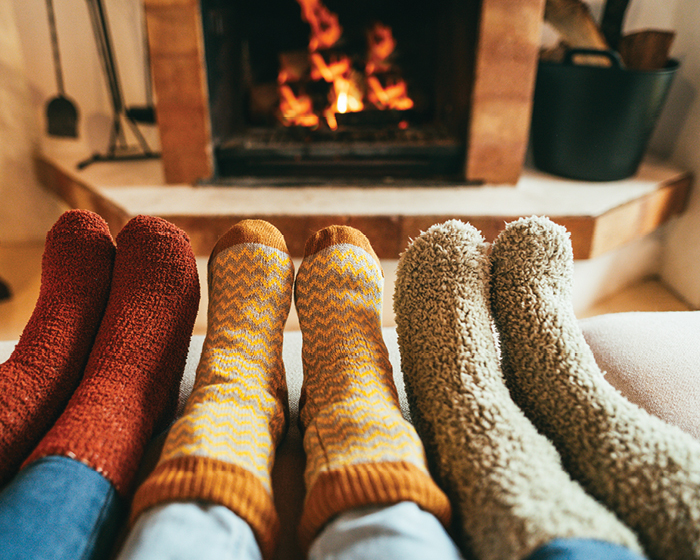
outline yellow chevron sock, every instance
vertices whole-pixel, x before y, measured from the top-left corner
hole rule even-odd
[[[304,258],[296,278],[295,299],[303,341],[304,382],[300,402],[300,415],[307,461],[305,476],[307,494],[300,524],[300,538],[303,546],[308,547],[321,528],[337,514],[356,507],[412,501],[434,514],[446,525],[449,521],[451,511],[447,498],[432,480],[427,470],[424,448],[412,425],[402,417],[387,350],[381,333],[381,310],[383,275],[378,259],[366,237],[351,227],[332,226],[318,232],[307,241]]]
[[[272,498],[270,474],[276,448],[283,434],[287,420],[287,391],[282,355],[283,328],[291,305],[294,270],[284,239],[278,230],[264,221],[246,220],[236,225],[218,241],[209,260],[209,291],[208,328],[193,390],[182,417],[173,425],[166,440],[158,465],[137,492],[133,503],[132,520],[145,509],[166,501],[200,500],[224,505],[246,520],[254,531],[264,558],[270,558],[276,546],[279,522]]]

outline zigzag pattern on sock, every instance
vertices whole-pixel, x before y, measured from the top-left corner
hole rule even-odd
[[[284,323],[271,310],[289,308],[291,285],[289,256],[276,249],[259,244],[240,244],[217,255],[217,270],[239,270],[248,272],[237,274],[221,274],[211,280],[216,287],[211,294],[208,321],[210,325],[197,372],[197,380],[180,421],[175,422],[160,460],[165,461],[184,455],[200,455],[234,464],[257,475],[267,491],[272,492],[269,475],[274,455],[268,450],[277,446],[286,422],[285,413],[287,400],[285,374],[281,356]],[[234,316],[239,317],[234,324],[230,319]]]
[[[300,419],[304,433],[304,446],[307,456],[305,479],[308,492],[300,528],[302,545],[308,545],[317,531],[334,515],[349,508],[412,499],[447,523],[450,515],[449,503],[428,474],[423,446],[411,424],[402,417],[387,350],[381,332],[381,319],[383,276],[378,260],[365,237],[357,229],[336,227],[324,230],[311,239],[322,245],[307,250],[296,280],[295,299],[303,337],[304,382],[300,402]],[[323,241],[325,233],[332,239]]]
[[[320,473],[360,462],[405,461],[423,469],[424,454],[421,442],[400,413],[398,397],[394,384],[387,350],[377,325],[381,324],[382,280],[378,265],[368,253],[353,245],[337,245],[315,254],[299,272],[296,300],[299,314],[305,316],[303,370],[311,372],[334,372],[333,375],[310,375],[305,380],[300,418],[314,445],[323,445],[327,453],[308,456],[307,487],[311,487]],[[333,350],[329,352],[326,345],[330,336],[333,340]],[[345,321],[344,316],[356,319]]]
[[[276,546],[279,524],[273,501],[270,475],[276,448],[284,433],[288,415],[286,380],[282,356],[283,331],[291,303],[294,268],[281,234],[267,222],[246,220],[233,228],[215,247],[209,262],[209,291],[208,328],[193,390],[181,418],[173,425],[164,446],[158,466],[136,494],[132,518],[148,507],[169,500],[202,500],[224,505],[246,520],[252,527],[265,558],[270,558]]]

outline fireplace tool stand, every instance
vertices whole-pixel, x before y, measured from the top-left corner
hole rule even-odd
[[[151,159],[160,157],[159,153],[152,151],[143,135],[139,129],[137,122],[132,113],[125,108],[122,91],[105,9],[102,0],[87,0],[88,9],[99,53],[109,90],[113,112],[113,116],[108,149],[106,154],[95,153],[89,158],[79,163],[77,168],[82,169],[95,162]],[[124,123],[126,123],[133,133],[139,146],[129,146],[125,133]]]

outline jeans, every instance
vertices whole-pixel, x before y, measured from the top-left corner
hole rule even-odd
[[[124,505],[110,482],[90,467],[67,457],[53,456],[40,459],[21,470],[0,493],[0,560],[40,559],[45,560],[84,560],[107,557],[112,547],[125,513]]]
[[[596,559],[615,560],[644,560],[638,554],[622,546],[598,540],[581,538],[569,538],[567,539],[556,539],[537,550],[526,559],[529,560],[592,560]]]
[[[261,560],[261,554],[251,530],[245,521],[223,506],[191,502],[163,504],[146,512],[137,521],[128,538],[118,560]],[[309,560],[371,560],[384,559],[421,560],[436,558],[443,560],[457,560],[462,558],[458,550],[436,518],[408,501],[391,506],[359,508],[342,514],[328,525],[315,540],[309,552]],[[591,539],[572,539],[555,540],[535,551],[527,560],[643,560],[640,556],[622,546]]]
[[[422,510],[415,503],[403,502],[392,506],[359,508],[342,514],[327,526],[314,541],[309,554],[309,560],[351,560],[389,558],[408,560],[435,558],[443,560],[461,560],[460,553],[442,526],[433,515]],[[183,560],[187,559],[260,560],[261,555],[253,534],[246,522],[223,506],[190,502],[182,502],[162,505],[146,512],[138,519],[121,552],[118,560]]]
[[[65,457],[45,457],[23,469],[0,493],[0,559],[82,560],[107,558],[124,517],[124,506],[112,485],[100,474],[79,462]],[[245,521],[223,506],[193,502],[175,502],[152,508],[139,517],[120,553],[119,560],[173,560],[182,559],[261,560],[260,552],[251,529]],[[340,515],[321,532],[311,547],[309,560],[354,560],[384,558],[459,560],[460,553],[436,518],[409,501],[389,506],[359,508]],[[589,539],[557,539],[535,551],[527,560],[590,560],[600,558],[611,560],[641,560],[638,555],[621,546]]]

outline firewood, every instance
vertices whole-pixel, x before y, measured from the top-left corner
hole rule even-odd
[[[572,48],[591,48],[604,50],[608,49],[608,44],[591,14],[588,5],[580,0],[547,0],[545,6],[545,20],[559,32],[563,40]]]
[[[629,34],[621,38],[619,45],[619,52],[626,66],[635,70],[657,70],[665,67],[668,61],[669,53],[676,33],[668,31],[650,30],[644,30]]]

